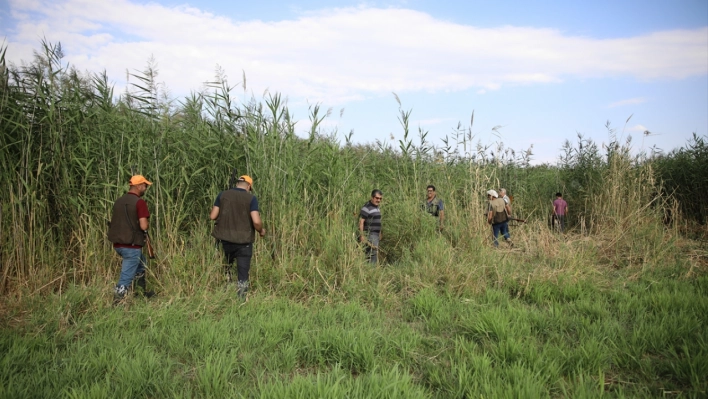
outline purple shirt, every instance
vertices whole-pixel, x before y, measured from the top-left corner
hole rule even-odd
[[[554,209],[554,214],[557,215],[565,215],[565,213],[567,206],[567,202],[561,198],[557,198],[553,203]]]

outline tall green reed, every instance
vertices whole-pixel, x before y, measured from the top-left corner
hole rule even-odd
[[[634,252],[619,263],[645,263],[664,255],[659,244],[669,240],[656,220],[669,202],[653,195],[659,186],[650,165],[631,158],[626,146],[611,145],[605,158],[593,144],[581,138],[576,149],[568,142],[562,167],[529,165],[533,150],[516,151],[503,145],[499,126],[492,129],[497,143],[482,143],[473,132],[474,113],[465,127],[461,122],[439,148],[428,141],[428,132],[420,128],[413,137],[410,111],[405,111],[398,97],[402,138],[398,143],[353,144],[349,137],[321,128],[331,112],[312,105],[308,136],[300,138],[284,97],[276,93],[240,102],[224,71],[218,70],[213,81],[180,101],[172,100],[158,82],[159,73],[154,61],[130,75],[131,87],[116,98],[105,74],[84,75],[62,63],[61,46],[43,42],[44,52],[22,67],[4,66],[0,110],[2,121],[2,183],[9,189],[2,193],[2,278],[0,288],[3,292],[20,288],[33,292],[109,279],[117,273],[118,259],[104,237],[113,201],[125,191],[131,173],[142,173],[155,183],[147,193],[154,239],[159,256],[149,267],[154,281],[168,282],[174,292],[197,293],[199,284],[218,282],[220,259],[210,235],[208,212],[218,192],[227,188],[232,170],[252,176],[268,235],[256,243],[256,274],[270,290],[284,290],[290,283],[296,296],[305,293],[332,294],[348,282],[379,284],[367,278],[360,249],[351,237],[356,228],[358,212],[374,188],[383,189],[384,238],[381,246],[383,265],[425,264],[430,251],[446,254],[438,260],[444,264],[467,258],[459,254],[485,252],[492,235],[486,221],[486,189],[506,187],[514,198],[514,215],[529,220],[528,225],[516,227],[512,234],[534,256],[556,253],[557,241],[545,228],[553,192],[566,189],[572,211],[570,221],[582,232],[607,235],[603,253],[615,260],[628,244]],[[445,202],[446,226],[441,235],[420,208],[427,184],[434,184]],[[637,239],[626,240],[628,234],[657,236],[645,246]],[[629,202],[629,210],[617,204]],[[448,245],[455,250],[438,251]]]

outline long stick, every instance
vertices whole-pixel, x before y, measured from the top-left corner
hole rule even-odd
[[[237,168],[233,168],[232,171],[229,181],[227,189],[230,189],[235,187],[237,182]]]
[[[148,256],[150,259],[154,259],[155,257],[155,253],[148,233],[145,230],[145,241],[148,254]]]

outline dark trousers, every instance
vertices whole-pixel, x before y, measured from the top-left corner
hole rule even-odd
[[[252,243],[242,244],[233,243],[225,241],[222,241],[222,247],[226,256],[228,265],[227,264],[226,271],[227,277],[231,282],[231,272],[234,261],[236,261],[238,278],[238,282],[247,282],[249,279],[249,274],[253,249]]]
[[[553,215],[554,221],[557,221],[559,228],[560,232],[564,232],[565,224],[565,219],[564,215]]]

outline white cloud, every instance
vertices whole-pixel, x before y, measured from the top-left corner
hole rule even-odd
[[[630,38],[604,39],[565,36],[557,30],[518,27],[480,28],[438,20],[425,13],[406,9],[351,8],[323,10],[304,14],[298,19],[275,22],[239,21],[184,6],[169,8],[154,3],[140,4],[124,0],[63,0],[10,0],[10,6],[18,27],[9,37],[8,58],[15,61],[31,59],[31,50],[39,48],[39,39],[45,37],[52,42],[62,41],[67,60],[78,68],[98,72],[106,69],[111,80],[123,82],[126,70],[142,69],[151,55],[157,60],[160,80],[166,82],[173,93],[184,94],[213,78],[215,65],[220,64],[231,77],[230,84],[236,84],[245,70],[250,89],[257,93],[267,89],[294,97],[334,104],[389,92],[464,90],[472,88],[479,93],[496,90],[507,84],[535,84],[561,81],[568,78],[617,77],[627,76],[642,79],[682,78],[705,74],[708,69],[708,28],[665,31]],[[620,101],[610,106],[625,105]]]
[[[628,131],[637,131],[642,133],[650,131],[646,128],[646,127],[640,124],[628,128]]]
[[[632,98],[614,102],[608,105],[609,108],[619,107],[621,106],[630,105],[641,104],[647,102],[647,99],[643,97],[635,97],[637,98]]]

